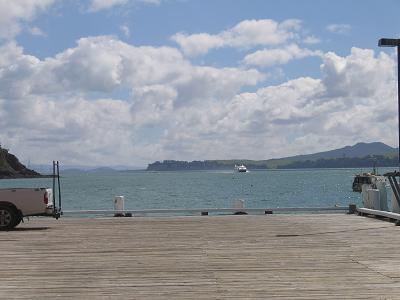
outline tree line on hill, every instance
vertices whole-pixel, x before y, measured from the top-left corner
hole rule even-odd
[[[346,157],[330,159],[324,159],[300,161],[293,162],[276,168],[281,169],[287,169],[310,168],[355,168],[359,167],[366,168],[371,167],[375,165],[381,167],[392,167],[398,165],[398,157],[391,157],[380,155],[369,155],[371,156],[361,157],[362,158],[356,157],[350,158]]]
[[[373,155],[369,155],[364,157],[346,157],[327,159],[306,160],[300,161],[292,161],[288,160],[279,162],[273,160],[275,164],[271,164],[271,161],[233,160],[216,160],[194,161],[189,162],[187,161],[165,160],[161,162],[159,161],[149,164],[146,171],[173,171],[196,170],[229,170],[234,168],[235,164],[239,164],[244,163],[249,170],[266,169],[291,169],[314,168],[355,168],[359,167],[366,168],[371,167],[375,165],[379,167],[390,167],[399,165],[397,156]]]

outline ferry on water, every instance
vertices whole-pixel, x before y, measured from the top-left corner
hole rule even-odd
[[[235,170],[238,172],[242,172],[240,173],[244,172],[248,172],[248,171],[245,165],[241,164],[242,165],[235,165]]]

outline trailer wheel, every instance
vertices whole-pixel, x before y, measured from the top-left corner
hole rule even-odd
[[[5,205],[0,205],[0,230],[8,230],[13,228],[19,224],[18,219],[19,219],[16,211],[12,207]]]

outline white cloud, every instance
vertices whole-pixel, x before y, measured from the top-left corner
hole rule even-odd
[[[303,42],[306,44],[317,44],[321,42],[322,41],[318,38],[312,35],[310,36],[306,36],[308,37],[304,38]]]
[[[123,101],[108,99],[101,99],[94,101],[90,101],[78,98],[51,99],[43,96],[38,97],[27,97],[19,101],[12,101],[0,100],[0,111],[4,110],[8,112],[6,118],[1,121],[3,128],[7,128],[2,134],[2,139],[12,150],[24,148],[23,158],[41,162],[46,162],[57,157],[64,162],[86,164],[100,163],[113,153],[111,143],[114,143],[115,155],[120,155],[122,151],[118,152],[118,147],[123,145],[130,125],[129,104]],[[14,117],[21,113],[19,119]],[[116,162],[121,160],[117,157]]]
[[[299,48],[297,44],[292,44],[283,48],[259,50],[253,53],[246,55],[243,61],[247,65],[262,66],[267,67],[279,64],[285,64],[294,59],[299,59],[311,56],[322,56],[322,51],[311,51],[313,50]]]
[[[177,49],[166,47],[135,47],[110,36],[81,38],[75,47],[43,60],[27,54],[14,42],[4,45],[0,51],[0,142],[24,160],[45,163],[54,158],[66,164],[115,165],[144,165],[155,160],[170,159],[203,159],[242,158],[261,159],[325,150],[360,141],[382,141],[394,145],[397,137],[396,66],[394,59],[383,53],[376,55],[372,50],[353,48],[350,54],[342,57],[334,53],[327,53],[322,56],[321,79],[307,77],[294,79],[276,86],[261,87],[254,91],[243,92],[245,86],[260,85],[263,75],[257,71],[237,68],[220,68],[192,65]],[[121,92],[127,96],[116,97]]]
[[[177,97],[177,90],[171,87],[163,85],[151,85],[149,86],[139,87],[134,90],[134,96],[131,108],[133,123],[137,126],[147,125],[152,126],[162,121],[164,117],[168,118],[170,114],[173,114],[174,103]]]
[[[83,38],[78,41],[77,47],[66,50],[55,57],[40,61],[30,56],[21,54],[22,50],[13,43],[5,47],[4,55],[15,56],[22,64],[14,64],[13,69],[5,69],[2,74],[2,82],[11,81],[15,84],[20,84],[17,80],[27,80],[24,84],[26,92],[34,94],[77,91],[85,93],[90,92],[100,92],[107,93],[119,88],[132,89],[148,85],[167,84],[181,91],[181,95],[185,95],[188,85],[197,85],[201,87],[191,91],[189,97],[179,97],[179,101],[188,101],[206,95],[220,93],[231,93],[231,90],[236,90],[244,85],[253,85],[263,78],[261,74],[254,70],[243,70],[235,68],[227,69],[218,69],[210,67],[202,67],[194,66],[184,59],[181,53],[174,48],[164,47],[157,48],[151,47],[135,47],[109,36]],[[18,73],[20,68],[26,70],[23,75]],[[0,93],[8,93],[8,89],[3,89]],[[219,81],[219,85],[215,85],[215,81]],[[23,92],[19,90],[18,95]]]
[[[231,28],[214,35],[206,33],[193,34],[189,35],[185,33],[178,33],[171,37],[171,39],[178,43],[186,55],[193,56],[205,54],[210,50],[216,48],[226,47],[245,48],[257,46],[276,45],[284,43],[291,39],[294,39],[301,27],[301,22],[298,20],[290,19],[279,23],[270,19],[264,19],[260,20],[244,20]]]
[[[326,27],[326,29],[329,31],[333,33],[340,34],[346,34],[350,32],[351,30],[351,25],[347,24],[331,24]]]
[[[78,41],[77,47],[69,49],[55,56],[42,61],[32,56],[24,55],[21,48],[13,42],[2,47],[2,54],[0,58],[1,76],[0,86],[4,85],[0,93],[8,97],[22,97],[23,93],[30,94],[55,93],[76,91],[81,93],[90,92],[110,92],[114,89],[122,87],[131,88],[148,84],[155,84],[177,80],[183,80],[187,77],[186,72],[190,71],[191,65],[184,60],[180,52],[172,48],[134,47],[110,37],[104,36],[93,38],[83,38]],[[16,86],[21,85],[25,89],[9,89],[8,85]]]
[[[392,59],[388,56],[382,53],[377,60],[374,56],[374,51],[367,49],[352,48],[349,56],[345,57],[341,57],[332,52],[325,54],[324,62],[321,68],[323,76],[322,79],[330,96],[341,97],[365,97],[369,100],[369,97],[374,97],[376,93],[384,92],[391,80],[393,80],[393,73],[388,71],[394,68]]]
[[[108,9],[118,5],[123,5],[127,3],[129,1],[127,0],[92,0],[89,7],[89,11],[91,11],[93,12],[105,9]]]
[[[22,0],[14,1],[4,0],[0,0],[0,39],[10,39],[16,36],[21,30],[21,23],[30,21],[34,19],[38,14],[44,11],[53,4],[54,0]]]
[[[177,33],[171,38],[176,42],[177,42],[184,52],[186,54],[192,56],[202,55],[207,53],[210,49],[223,47],[225,43],[222,37],[208,34],[204,33],[188,35],[184,33]]]
[[[126,25],[122,25],[121,24],[120,29],[124,35],[125,38],[129,38],[130,36],[130,30],[128,26]]]
[[[381,141],[391,144],[395,144],[397,128],[395,62],[389,56],[382,54],[376,57],[372,51],[354,48],[348,57],[342,57],[329,53],[323,56],[324,63],[321,68],[323,79],[299,78],[280,85],[261,88],[255,92],[238,94],[225,102],[215,103],[209,108],[201,106],[191,109],[187,109],[177,117],[178,128],[169,131],[163,145],[164,157],[179,159],[180,155],[190,159],[219,158],[231,158],[238,157],[260,159],[320,151],[355,143],[357,141]]]
[[[160,0],[91,0],[88,10],[90,12],[98,12],[98,11],[110,9],[115,7],[124,5],[131,4],[138,2],[153,4],[158,4],[162,1]]]
[[[175,114],[185,113],[195,107],[208,107],[210,103],[226,102],[244,86],[257,84],[263,77],[258,71],[233,68],[218,68],[193,66],[183,58],[180,52],[173,48],[135,47],[110,37],[105,37],[85,38],[79,40],[77,46],[44,60],[24,54],[22,48],[11,42],[0,49],[0,110],[2,131],[0,139],[11,148],[25,149],[20,157],[42,162],[55,154],[62,141],[63,149],[59,154],[67,163],[95,163],[110,164],[127,163],[135,152],[135,159],[141,163],[151,160],[151,156],[162,156],[168,145],[162,143],[165,132],[172,132],[179,121]],[[97,99],[91,99],[92,93],[108,94],[120,89],[132,90],[132,96],[122,100],[96,96]],[[41,145],[39,153],[32,149]]]
[[[34,26],[35,27],[32,27],[28,28],[28,32],[33,35],[36,36],[40,36],[44,37],[48,35],[39,28]]]

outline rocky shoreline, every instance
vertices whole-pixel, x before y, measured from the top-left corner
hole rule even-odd
[[[34,178],[47,177],[33,170],[29,169],[19,161],[19,160],[16,156],[12,154],[6,149],[0,147],[0,179],[6,179],[29,178]]]

